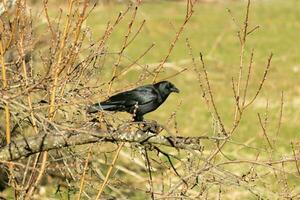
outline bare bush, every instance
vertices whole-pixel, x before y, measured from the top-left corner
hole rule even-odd
[[[163,72],[167,61],[193,14],[193,1],[186,0],[186,14],[171,43],[160,63],[152,68],[139,62],[155,45],[149,45],[137,58],[127,59],[126,50],[139,35],[146,21],[138,22],[137,16],[141,2],[137,1],[115,17],[114,21],[108,22],[105,31],[99,39],[94,39],[92,30],[84,24],[96,5],[87,1],[69,0],[65,10],[60,10],[55,17],[49,14],[49,2],[44,0],[42,17],[34,17],[24,0],[14,2],[13,12],[1,12],[0,62],[1,66],[1,96],[0,103],[2,124],[0,129],[2,138],[0,156],[3,178],[0,183],[8,181],[8,186],[14,190],[14,199],[25,199],[38,198],[41,194],[36,190],[45,187],[61,198],[107,199],[112,198],[125,199],[135,197],[157,199],[172,199],[231,198],[231,191],[240,191],[241,197],[270,198],[299,198],[299,188],[294,188],[288,185],[288,176],[299,178],[300,174],[298,164],[299,156],[296,145],[292,143],[292,150],[288,156],[278,155],[276,148],[276,141],[269,137],[268,128],[268,105],[264,114],[258,114],[258,121],[268,146],[264,149],[254,147],[236,142],[232,137],[239,133],[239,127],[245,112],[251,112],[251,107],[262,90],[271,66],[272,54],[267,58],[264,72],[253,96],[248,91],[253,72],[254,49],[250,55],[250,59],[246,62],[246,52],[247,39],[257,30],[259,26],[249,27],[250,0],[248,1],[242,26],[236,28],[240,46],[239,65],[236,76],[232,77],[232,90],[234,102],[233,120],[231,124],[225,123],[215,101],[216,95],[206,64],[204,55],[197,56],[188,39],[186,41],[194,72],[198,75],[198,82],[202,91],[204,101],[213,119],[215,132],[207,136],[183,137],[175,134],[166,126],[153,121],[142,123],[133,122],[127,117],[104,112],[93,115],[86,115],[87,106],[118,92],[132,88],[147,82],[152,82],[180,75],[185,69],[167,76]],[[129,22],[118,52],[110,52],[106,43],[119,25]],[[229,158],[223,151],[226,145],[255,152],[248,158],[239,157]],[[142,69],[132,82],[126,80],[126,74],[136,67]],[[280,130],[285,98],[282,93],[278,122],[277,136]],[[269,184],[276,180],[285,186],[282,190]],[[44,20],[44,27],[40,28],[40,18]],[[176,117],[174,112],[169,121]],[[178,123],[175,118],[173,127]],[[237,21],[229,11],[234,21]]]

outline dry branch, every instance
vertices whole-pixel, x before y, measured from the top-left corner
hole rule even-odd
[[[43,133],[39,133],[39,135],[26,138],[19,139],[0,149],[0,160],[10,161],[19,159],[37,153],[54,149],[58,149],[66,147],[71,147],[85,144],[101,142],[120,142],[139,143],[145,145],[162,145],[176,148],[181,149],[188,149],[199,150],[203,149],[200,143],[201,139],[210,139],[207,137],[183,137],[163,136],[159,135],[149,132],[143,132],[139,131],[134,133],[127,132],[123,133],[116,132],[110,133],[98,132],[90,132],[66,131],[68,132],[57,133],[51,132]]]

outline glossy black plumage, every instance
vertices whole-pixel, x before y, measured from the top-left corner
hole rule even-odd
[[[155,84],[151,84],[143,86],[138,87],[132,90],[123,92],[112,96],[107,100],[102,102],[91,105],[88,109],[88,113],[92,113],[103,110],[110,111],[114,111],[127,112],[133,114],[134,121],[143,121],[143,115],[156,109],[166,100],[170,93],[174,92],[179,93],[179,90],[171,82],[167,81],[163,81]]]

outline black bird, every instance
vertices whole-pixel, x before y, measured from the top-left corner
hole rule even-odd
[[[92,105],[88,108],[87,113],[93,113],[104,110],[109,111],[114,111],[127,112],[133,114],[134,121],[143,121],[143,115],[147,113],[155,110],[166,100],[170,93],[174,92],[179,93],[179,89],[176,88],[175,85],[168,81],[162,81],[155,84],[151,84],[138,87],[132,90],[119,93],[110,97],[108,100],[98,103]]]

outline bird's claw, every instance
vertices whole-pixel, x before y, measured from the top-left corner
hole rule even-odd
[[[156,121],[152,121],[146,122],[148,121],[142,121],[144,122],[140,123],[140,130],[144,132],[149,132],[157,134],[160,132],[161,132],[162,128]]]

